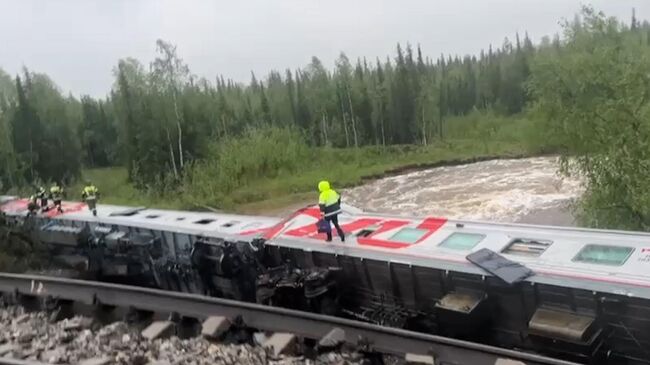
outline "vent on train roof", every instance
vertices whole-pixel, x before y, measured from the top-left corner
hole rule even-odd
[[[542,240],[522,238],[514,238],[501,252],[501,253],[514,255],[536,257],[540,256],[553,242],[549,240]]]
[[[211,219],[205,218],[207,219],[202,219],[194,222],[192,223],[199,224],[205,225],[216,221],[215,219]]]
[[[363,229],[357,233],[356,236],[357,237],[367,237],[371,235],[375,230],[376,229]]]
[[[137,214],[139,212],[147,208],[143,207],[136,207],[134,208],[130,208],[125,210],[113,212],[108,215],[110,216],[133,216]]]
[[[226,223],[225,223],[220,226],[227,228],[228,228],[240,223],[239,221],[231,221]]]
[[[154,219],[160,217],[160,215],[152,214],[150,215],[145,216],[145,218],[150,219]]]

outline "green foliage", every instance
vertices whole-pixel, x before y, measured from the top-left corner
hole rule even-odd
[[[8,167],[0,176],[3,186],[14,186],[44,180],[73,180],[78,176],[81,163],[89,167],[104,167],[120,164],[126,167],[129,181],[142,191],[173,192],[181,189],[189,170],[196,174],[194,166],[218,152],[212,145],[226,145],[236,151],[235,141],[253,138],[252,129],[258,128],[263,131],[291,128],[302,136],[301,142],[310,147],[360,147],[373,145],[416,144],[428,145],[442,138],[446,119],[467,114],[475,109],[491,108],[509,113],[520,112],[525,98],[523,87],[534,48],[506,46],[481,53],[481,57],[441,57],[436,61],[424,57],[419,47],[415,53],[410,45],[398,45],[396,58],[372,63],[358,58],[355,63],[342,53],[336,61],[335,70],[327,70],[317,56],[303,69],[272,72],[262,81],[252,75],[250,84],[244,85],[219,77],[215,83],[193,76],[172,44],[158,39],[156,43],[158,54],[148,69],[135,59],[121,59],[114,71],[115,82],[109,97],[104,100],[64,98],[53,83],[43,75],[26,72],[13,83],[7,75],[0,73],[0,130],[13,137],[0,141],[0,158]],[[228,160],[226,165],[237,176],[221,181],[228,186],[239,183],[240,178],[252,174],[238,170],[256,164]],[[266,156],[267,152],[256,153],[252,150],[246,156]],[[262,159],[261,166],[272,162]]]
[[[73,131],[79,120],[78,104],[73,100],[64,98],[54,83],[45,75],[33,73],[25,70],[23,77],[17,76],[15,83],[15,100],[11,100],[3,113],[4,124],[3,129],[12,133],[7,133],[10,139],[5,145],[12,150],[4,153],[13,156],[13,161],[7,164],[16,175],[8,177],[15,185],[19,182],[33,183],[42,180],[70,181],[78,176],[81,166],[79,141]]]
[[[526,153],[526,147],[518,141],[506,138],[507,133],[496,127],[504,136],[504,140],[490,140],[487,145],[476,139],[453,139],[426,146],[402,145],[384,146],[369,146],[357,149],[322,147],[308,147],[296,129],[272,127],[247,131],[243,136],[213,145],[213,153],[203,161],[194,164],[183,186],[183,205],[189,207],[206,206],[221,208],[247,210],[250,203],[268,201],[266,209],[293,200],[301,200],[305,193],[314,193],[316,182],[326,178],[339,187],[347,187],[360,183],[364,178],[382,175],[394,169],[413,168],[449,161],[466,161],[476,158],[502,156],[516,156]]]
[[[590,8],[584,8],[581,19],[565,24],[565,40],[561,50],[549,49],[533,65],[533,75],[530,85],[537,113],[544,116],[548,133],[565,152],[563,170],[567,173],[577,173],[585,177],[588,189],[580,205],[583,218],[589,225],[646,230],[650,228],[650,122],[650,48],[644,40],[646,33],[630,30],[615,19],[606,17]]]
[[[218,206],[229,206],[233,203],[229,194],[238,187],[247,185],[256,180],[263,179],[275,178],[281,175],[290,175],[299,172],[310,155],[310,151],[299,132],[291,128],[268,127],[247,130],[241,137],[228,138],[212,145],[210,156],[203,161],[194,163],[183,187],[187,193],[188,201],[195,205],[210,204]]]
[[[148,68],[135,59],[121,59],[114,71],[115,83],[107,99],[64,97],[48,76],[25,71],[13,79],[0,70],[0,165],[0,190],[46,180],[73,180],[80,175],[81,163],[89,167],[123,166],[88,171],[110,201],[128,204],[158,205],[235,207],[257,201],[281,200],[311,193],[314,182],[327,177],[340,187],[358,183],[366,176],[381,174],[394,168],[457,159],[515,154],[558,153],[565,155],[564,171],[583,175],[589,188],[579,208],[588,224],[647,229],[650,222],[649,166],[650,162],[650,81],[650,23],[634,19],[630,27],[585,7],[581,17],[565,25],[563,37],[545,38],[535,47],[528,36],[506,39],[500,48],[490,47],[477,56],[425,58],[419,47],[397,45],[395,58],[350,60],[343,52],[329,71],[316,56],[302,69],[272,72],[259,80],[254,74],[247,85],[219,77],[213,82],[194,76],[173,45],[161,40],[156,42],[158,54]]]

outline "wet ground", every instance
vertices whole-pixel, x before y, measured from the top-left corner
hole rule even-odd
[[[487,161],[464,165],[429,169],[381,179],[343,192],[345,202],[368,211],[402,215],[428,215],[454,218],[556,225],[576,225],[570,208],[571,204],[582,193],[583,187],[578,179],[561,177],[557,172],[557,157],[539,157],[533,158]]]

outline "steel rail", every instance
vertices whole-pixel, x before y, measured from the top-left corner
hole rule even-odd
[[[250,303],[198,295],[131,286],[63,278],[16,274],[0,273],[0,292],[8,294],[18,294],[42,297],[50,297],[89,304],[99,304],[120,307],[129,307],[153,312],[174,313],[184,316],[201,319],[214,315],[222,316],[233,319],[239,316],[247,326],[267,331],[292,333],[300,337],[319,339],[323,337],[335,327],[343,329],[347,343],[358,344],[360,339],[367,340],[374,351],[391,354],[402,355],[409,353],[422,354],[432,354],[438,363],[468,365],[492,365],[502,358],[519,361],[529,365],[578,365],[575,363],[533,354],[422,333],[387,327],[342,318]]]
[[[0,365],[50,365],[47,363],[41,362],[34,360],[23,360],[10,358],[0,357]]]

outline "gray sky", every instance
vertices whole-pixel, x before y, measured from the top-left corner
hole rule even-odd
[[[212,0],[0,0],[0,68],[14,75],[24,64],[32,70],[49,74],[65,92],[103,96],[109,91],[113,81],[112,70],[119,58],[134,57],[147,65],[155,56],[155,40],[161,38],[176,44],[180,53],[194,73],[212,80],[219,74],[241,81],[249,81],[251,69],[260,78],[270,70],[301,67],[308,63],[312,55],[316,55],[330,68],[341,50],[352,59],[365,56],[369,58],[394,56],[396,42],[421,44],[424,55],[436,57],[441,53],[463,54],[476,53],[490,44],[501,45],[504,37],[527,31],[535,41],[559,30],[558,21],[563,18],[572,18],[582,4],[591,4],[610,15],[620,16],[628,22],[633,6],[639,19],[650,18],[650,0],[330,0]]]

